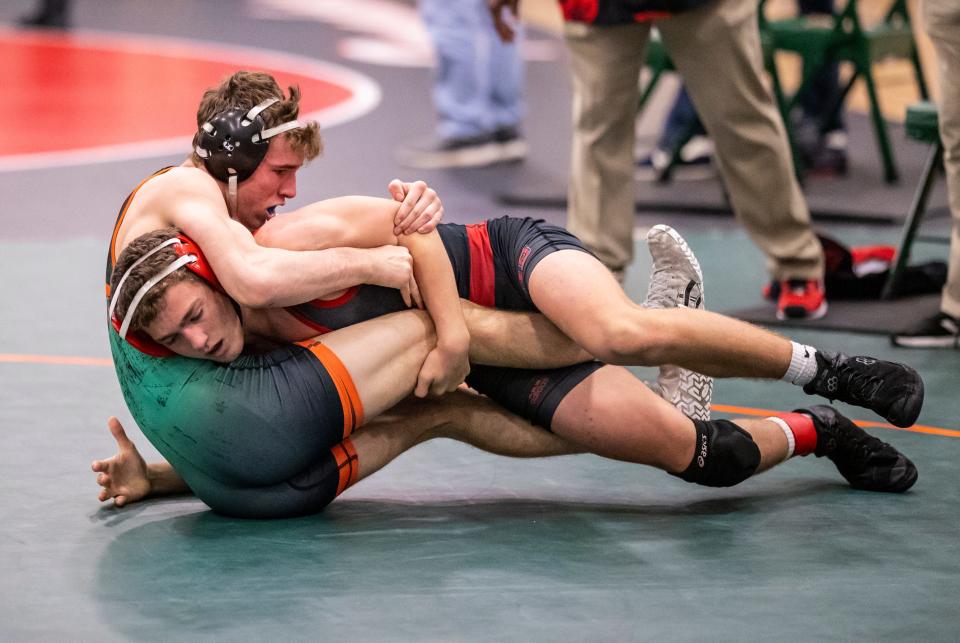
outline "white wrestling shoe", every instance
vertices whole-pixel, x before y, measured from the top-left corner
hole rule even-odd
[[[653,262],[649,286],[643,306],[650,308],[660,308],[685,307],[697,309],[704,309],[703,279],[698,260],[683,238],[671,227],[661,224],[651,228],[647,234],[647,243]],[[673,365],[662,365],[660,370],[654,390],[692,419],[709,420],[713,386],[713,378]]]

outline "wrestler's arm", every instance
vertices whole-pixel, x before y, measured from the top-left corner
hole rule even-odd
[[[470,341],[460,304],[453,269],[438,233],[396,236],[393,231],[398,204],[392,201],[368,197],[342,197],[310,205],[291,213],[276,217],[263,226],[257,235],[257,241],[268,245],[302,250],[307,248],[340,246],[367,247],[398,243],[408,249],[413,259],[413,270],[420,293],[436,328],[437,346],[427,357],[419,375],[415,394],[420,397],[430,393],[435,395],[454,390],[463,380],[469,371],[468,352]]]
[[[113,456],[104,460],[92,461],[91,468],[97,475],[96,481],[102,488],[99,494],[99,501],[104,502],[113,498],[115,506],[119,507],[150,497],[192,492],[188,486],[171,465],[164,461],[147,464],[132,441],[128,438],[121,424],[114,416],[108,419],[108,427],[117,444],[118,452]]]
[[[155,207],[163,209],[167,219],[180,228],[202,248],[225,290],[240,304],[255,308],[277,307],[302,303],[362,283],[378,284],[408,292],[413,269],[406,249],[394,247],[369,248],[339,247],[299,253],[277,248],[267,248],[257,244],[243,225],[229,218],[223,197],[215,182],[198,170],[178,168],[146,184],[151,189],[142,196],[158,200]]]
[[[421,234],[400,237],[400,244],[409,250],[413,259],[414,275],[422,298],[436,328],[437,345],[428,355],[419,373],[415,395],[422,397],[428,393],[437,395],[453,391],[464,380],[469,372],[469,357],[470,337],[462,311],[453,269],[438,233],[435,231],[429,234]]]
[[[554,368],[592,360],[592,356],[571,340],[543,315],[534,313],[500,311],[482,307],[461,299],[461,308],[469,323],[469,357],[473,363],[518,368]],[[383,224],[384,209],[364,207],[363,197],[345,197],[315,203],[295,211],[275,217],[263,226],[256,236],[257,243],[294,250],[306,250],[341,243],[367,243],[386,244],[395,238]],[[444,250],[443,263],[450,265]]]

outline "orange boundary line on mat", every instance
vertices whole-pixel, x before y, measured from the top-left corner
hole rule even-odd
[[[18,354],[0,354],[0,363],[29,363],[63,365],[98,366],[112,366],[112,359],[105,358]],[[853,420],[858,426],[890,429],[949,437],[960,438],[960,430],[955,430],[923,425],[916,425],[906,428],[901,428],[886,423],[871,421]],[[749,416],[767,416],[776,415],[784,411],[720,404],[712,404],[711,408],[718,412],[744,415]]]
[[[854,420],[855,424],[862,427],[869,427],[890,429],[936,435],[960,438],[960,430],[954,430],[922,425],[916,425],[906,428],[897,427],[886,423],[871,421]],[[767,416],[776,415],[783,412],[782,411],[718,404],[711,404],[713,410],[721,412],[755,416]]]

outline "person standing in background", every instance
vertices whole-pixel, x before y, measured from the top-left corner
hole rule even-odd
[[[633,260],[635,115],[639,97],[638,81],[652,24],[657,26],[668,54],[685,80],[690,96],[716,149],[718,163],[735,214],[767,257],[768,269],[780,288],[777,317],[815,319],[826,314],[823,250],[811,227],[809,211],[796,178],[786,131],[771,92],[765,81],[756,0],[559,0],[565,17],[565,35],[572,57],[574,127],[568,213],[568,229],[586,243],[614,273],[620,275]],[[510,38],[510,25],[503,20],[504,7],[515,13],[520,0],[489,0],[500,35]]]
[[[934,47],[938,64],[940,93],[939,116],[939,130],[944,149],[943,159],[946,172],[949,203],[952,219],[952,226],[947,281],[943,289],[939,311],[904,332],[890,336],[894,345],[913,348],[942,347],[960,348],[960,4],[955,0],[923,0],[923,12],[925,25]]]
[[[420,12],[435,47],[437,66],[433,89],[433,100],[438,120],[435,134],[426,140],[405,145],[397,150],[397,161],[409,167],[423,169],[484,166],[502,162],[519,161],[527,155],[527,145],[519,129],[523,114],[522,88],[524,76],[518,42],[502,42],[495,30],[486,0],[419,0]]]
[[[28,27],[33,27],[65,29],[70,27],[70,0],[41,0],[37,5],[35,11],[20,18],[19,22],[21,26]]]
[[[839,64],[835,61],[826,64],[817,72],[812,81],[797,98],[798,106],[789,114],[804,174],[822,177],[841,177],[847,175],[847,135],[842,108],[832,111],[841,92],[839,80]],[[706,134],[685,87],[681,86],[655,147],[648,156],[640,161],[638,177],[645,180],[657,179],[670,163],[675,149],[681,148],[671,175],[675,178],[702,178],[712,175],[713,145]],[[820,14],[831,15],[834,10],[834,0],[797,0],[800,15]]]

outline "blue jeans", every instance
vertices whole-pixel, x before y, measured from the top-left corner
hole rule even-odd
[[[704,135],[705,131],[694,106],[686,90],[685,86],[681,85],[679,92],[669,113],[657,144],[658,149],[672,151],[685,143],[687,138],[694,135]]]
[[[420,0],[419,9],[436,50],[438,65],[433,91],[433,99],[438,115],[437,135],[445,139],[486,135],[501,127],[518,127],[523,115],[522,93],[523,66],[516,43],[503,43],[495,31],[486,0]]]

